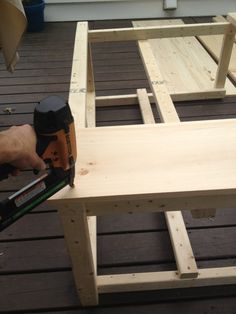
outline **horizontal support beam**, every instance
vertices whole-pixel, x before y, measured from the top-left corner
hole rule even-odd
[[[142,40],[157,38],[185,37],[187,36],[210,35],[225,34],[226,32],[230,32],[230,22],[222,22],[220,23],[209,23],[178,25],[163,26],[145,27],[124,28],[101,30],[90,30],[88,34],[88,38],[90,42],[100,42],[119,41]]]
[[[218,209],[227,208],[232,208],[236,207],[236,194],[228,195],[219,195],[195,197],[177,198],[166,198],[154,199],[150,198],[145,200],[134,200],[136,201],[129,200],[112,201],[100,202],[86,202],[86,214],[89,216],[100,216],[104,215],[113,214],[130,213],[128,214],[143,212],[158,212],[173,211],[181,209],[182,210],[196,210],[214,208]],[[53,202],[71,202],[78,203],[78,200],[74,199],[75,200],[53,200]]]
[[[174,102],[185,101],[195,100],[208,99],[215,99],[224,98],[226,93],[225,89],[210,89],[212,90],[207,90],[192,92],[170,94],[171,97]],[[128,94],[126,95],[104,96],[97,96],[96,99],[96,106],[99,107],[125,105],[133,105],[138,104],[138,99],[137,94]],[[154,104],[154,101],[152,93],[148,93],[149,101]]]
[[[159,290],[157,289],[171,289],[193,287],[216,285],[235,284],[236,282],[236,267],[222,267],[220,268],[215,268],[199,269],[199,275],[197,278],[185,279],[180,279],[176,271],[155,272],[143,273],[136,273],[128,274],[97,276],[98,289],[99,293],[127,292],[130,291]]]

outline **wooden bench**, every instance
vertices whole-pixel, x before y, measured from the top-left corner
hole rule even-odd
[[[228,16],[229,22],[163,26],[141,28],[89,31],[87,22],[78,23],[76,35],[69,102],[75,118],[76,123],[78,158],[74,189],[67,187],[61,191],[50,200],[58,207],[72,264],[77,291],[82,305],[97,305],[99,293],[191,287],[209,285],[231,284],[236,283],[236,266],[205,269],[198,269],[181,212],[182,209],[200,211],[236,205],[236,120],[193,122],[181,123],[172,100],[195,99],[224,97],[225,93],[224,87],[231,53],[236,31],[236,15],[233,13]],[[152,273],[143,273],[97,276],[96,262],[96,215],[142,211],[164,211],[177,265],[177,270]],[[214,85],[211,90],[170,95],[147,39],[152,38],[204,35],[224,34],[221,56]],[[118,40],[138,40],[138,44],[152,92],[149,96],[146,90],[138,90],[136,95],[127,95],[103,97],[95,97],[92,63],[89,43],[101,41],[116,41]],[[135,99],[139,103],[145,125],[95,128],[95,105],[109,105],[128,104]],[[155,125],[150,103],[151,99],[155,102],[162,122],[166,124]]]

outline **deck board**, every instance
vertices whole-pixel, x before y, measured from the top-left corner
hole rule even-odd
[[[0,235],[0,312],[5,313],[29,312],[34,313],[86,313],[81,308],[76,293],[68,256],[65,249],[62,230],[56,208],[45,202]],[[44,97],[56,93],[67,99],[70,73],[72,60],[75,23],[48,23],[42,33],[26,35],[20,49],[23,60],[17,65],[17,69],[13,75],[0,68],[0,86],[5,88],[5,94],[0,94],[0,130],[15,124],[32,123],[32,115],[35,103]],[[159,238],[168,233],[162,213],[98,217],[99,273],[104,274],[124,272],[169,270],[175,267],[170,245],[163,246]],[[234,314],[236,305],[236,285],[223,287],[198,288],[167,291],[102,295],[100,306],[86,311],[97,314],[116,313],[162,313],[170,314],[178,312],[207,313],[221,313]],[[134,93],[141,84],[147,84],[145,72],[138,55],[135,59],[135,64],[131,64],[132,59],[126,57],[136,55],[138,50],[135,42],[123,43],[95,43],[92,50],[95,61],[95,75],[97,95],[104,95],[124,93]],[[199,267],[212,267],[236,265],[235,241],[236,219],[236,210],[232,209],[219,209],[215,218],[194,220],[188,211],[183,214],[197,256]],[[177,103],[176,107],[182,121],[197,120],[236,118],[236,97],[220,100],[184,102]],[[137,106],[114,108],[97,108],[97,126],[116,125],[142,123],[141,115]],[[20,177],[0,182],[0,199],[32,180],[35,176],[29,171],[24,171]],[[91,28],[131,27],[131,21],[97,21],[89,23]],[[124,252],[122,248],[125,244],[138,258],[133,262],[131,253]],[[12,93],[17,87],[22,85],[24,89],[22,93]],[[7,114],[4,110],[12,107],[12,114]],[[160,121],[154,107],[155,120]],[[136,240],[141,241],[140,246],[131,242]],[[62,90],[58,88],[61,83],[65,85]],[[217,246],[211,246],[217,238]],[[34,62],[25,62],[28,57]],[[114,260],[119,252],[119,261]],[[113,65],[107,66],[106,59]],[[31,84],[36,92],[31,92]],[[164,238],[164,244],[170,240]],[[41,85],[48,85],[43,90]],[[154,243],[159,243],[157,250]],[[192,22],[193,18],[184,20]],[[26,91],[24,85],[30,86]],[[125,55],[127,61],[123,61]],[[32,84],[28,83],[32,78]]]

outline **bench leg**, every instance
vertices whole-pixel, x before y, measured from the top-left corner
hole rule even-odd
[[[64,230],[65,238],[70,257],[71,257],[72,267],[75,282],[80,301],[83,306],[90,306],[98,304],[98,295],[96,279],[96,271],[94,263],[89,232],[88,221],[86,214],[85,205],[80,203],[67,201],[69,202],[58,202],[58,206],[59,212],[63,226]]]

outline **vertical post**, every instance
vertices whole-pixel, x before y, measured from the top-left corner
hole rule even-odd
[[[228,20],[231,24],[229,28],[229,31],[225,34],[223,38],[220,56],[216,75],[215,84],[215,88],[223,88],[225,85],[227,75],[230,61],[236,33],[236,13],[230,13],[227,18]]]
[[[72,269],[77,291],[80,301],[83,306],[90,306],[98,304],[98,297],[96,277],[96,273],[93,260],[91,242],[88,225],[88,221],[84,204],[80,204],[76,201],[58,202],[58,209],[64,230],[67,246],[71,259],[72,265]]]
[[[87,85],[87,94],[86,115],[87,128],[93,127],[96,127],[96,118],[95,97],[95,88],[93,70],[92,57],[91,46],[89,43],[88,48],[89,48],[88,55],[88,67],[87,72],[88,70]],[[97,225],[96,227],[97,221],[96,216],[89,216],[88,219],[89,231],[93,256],[93,260],[95,268],[95,274],[97,271]]]
[[[91,228],[94,223],[88,222],[86,214],[85,205],[77,202],[65,202],[62,200],[57,202],[59,209],[59,214],[63,225],[66,243],[71,259],[73,273],[77,291],[82,305],[86,306],[98,304],[98,294],[96,280],[96,270],[93,259],[93,253],[89,227]],[[71,80],[69,99],[69,104],[74,117],[75,122],[76,134],[79,132],[78,128],[86,127],[86,119],[87,85],[87,81],[88,77],[87,73],[88,61],[88,22],[82,22],[77,24],[72,67]],[[94,239],[94,228],[91,233]],[[96,246],[95,248],[95,257],[96,255]]]

